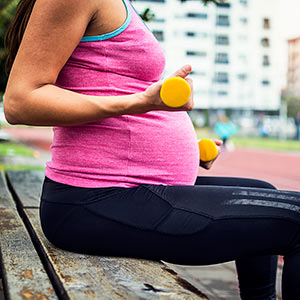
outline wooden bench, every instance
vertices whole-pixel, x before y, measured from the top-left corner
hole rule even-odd
[[[122,299],[126,300],[145,299],[209,299],[203,293],[181,277],[173,270],[161,262],[133,259],[85,255],[73,253],[61,250],[53,246],[44,236],[41,229],[39,219],[39,201],[42,183],[44,175],[42,171],[8,171],[4,174],[0,172],[0,278],[2,278],[4,293],[4,299],[17,300],[21,299],[36,300],[73,299]]]

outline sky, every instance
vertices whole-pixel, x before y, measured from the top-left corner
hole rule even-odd
[[[300,37],[300,0],[280,0],[281,23],[282,25],[281,30],[281,34],[284,39],[292,38],[296,37]]]

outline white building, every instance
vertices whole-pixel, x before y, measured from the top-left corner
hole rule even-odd
[[[201,0],[188,0],[182,3],[178,0],[135,0],[133,4],[140,13],[146,8],[150,8],[156,17],[147,24],[161,43],[165,51],[166,59],[166,74],[171,74],[178,68],[186,63],[192,64],[193,70],[192,77],[194,81],[195,107],[201,109],[230,109],[241,112],[248,111],[278,111],[280,106],[280,97],[281,91],[280,76],[277,65],[282,54],[279,45],[278,27],[279,0],[230,0],[218,7],[212,3],[205,6]]]

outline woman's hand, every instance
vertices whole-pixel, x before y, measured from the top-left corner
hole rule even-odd
[[[221,147],[223,143],[221,140],[213,140],[215,143],[217,147],[218,153],[218,154],[215,159],[211,160],[212,161],[207,161],[205,162],[200,160],[200,166],[207,170],[209,170],[212,166],[215,161],[220,154],[221,152]]]
[[[163,82],[164,81],[160,81],[155,83],[150,86],[142,93],[143,101],[145,101],[145,105],[150,108],[148,109],[150,110],[154,110],[177,111],[189,111],[193,109],[194,108],[193,91],[193,82],[191,78],[187,78],[187,77],[190,73],[192,69],[190,65],[185,65],[174,73],[168,78],[175,77],[180,77],[186,80],[190,86],[192,91],[189,100],[186,104],[182,106],[177,108],[173,108],[168,106],[164,104],[160,96],[160,92]]]

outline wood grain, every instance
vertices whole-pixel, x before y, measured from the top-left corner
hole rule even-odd
[[[20,204],[24,207],[34,207],[38,208],[39,206],[42,187],[42,183],[44,178],[44,171],[32,170],[34,171],[17,170],[19,171],[12,170],[6,172],[9,183],[13,186],[14,191],[17,198],[21,200]]]
[[[8,190],[5,179],[4,175],[0,170],[0,208],[14,208],[16,207],[15,203],[12,198]]]
[[[7,298],[11,300],[40,299],[38,300],[56,300],[58,299],[55,293],[38,255],[20,217],[15,209],[10,209],[0,208],[0,243],[1,265],[1,269]]]

